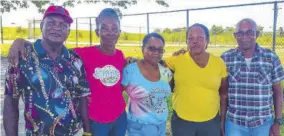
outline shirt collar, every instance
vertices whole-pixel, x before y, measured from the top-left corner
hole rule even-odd
[[[37,56],[38,55],[39,57],[43,57],[47,56],[47,52],[42,46],[41,41],[43,40],[39,39],[38,40],[37,39],[33,45],[34,50]],[[70,54],[68,50],[64,45],[62,48],[62,57],[69,58],[70,56]]]
[[[252,58],[256,58],[260,56],[261,55],[263,51],[258,44],[257,42],[256,44],[254,53],[252,57]],[[244,58],[242,52],[239,48],[236,48],[236,52],[238,57],[243,58]]]

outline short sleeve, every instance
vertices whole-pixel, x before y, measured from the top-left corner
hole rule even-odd
[[[171,56],[169,57],[164,60],[168,68],[169,68],[174,71],[175,71],[175,67],[176,59],[178,57],[174,56]]]
[[[73,81],[77,82],[77,84],[74,89],[75,89],[75,91],[79,96],[77,97],[85,97],[91,94],[89,84],[87,80],[85,69],[85,68],[81,59],[77,58],[73,63],[79,72],[80,73],[78,79],[76,78],[78,77],[73,77]],[[77,80],[79,81],[76,81]]]
[[[76,47],[78,48],[74,48],[73,51],[80,56],[83,56],[84,52],[85,54],[87,49],[88,50],[89,47]]]
[[[130,76],[129,78],[130,74],[130,65],[126,66],[123,70],[123,74],[121,75],[123,75],[121,84],[124,86],[127,86],[128,85],[130,81]]]
[[[272,64],[273,64],[272,75],[271,73],[272,77],[272,83],[274,83],[282,81],[284,78],[284,72],[283,67],[279,58],[276,54],[274,54]]]
[[[173,76],[173,74],[170,69],[161,65],[159,65],[159,68],[161,79],[162,80],[168,83],[170,82]]]
[[[119,50],[121,54],[124,65],[126,65],[126,59],[124,53],[120,50]]]
[[[221,77],[224,78],[228,76],[227,68],[225,63],[223,59],[220,58],[221,65],[220,63],[221,67]]]
[[[15,67],[9,66],[6,74],[5,85],[5,95],[8,95],[13,97],[14,98],[19,98],[19,97],[22,93],[24,88],[25,82],[26,81],[24,75],[20,72],[20,68],[19,67]],[[25,88],[28,89],[32,89],[30,88]]]

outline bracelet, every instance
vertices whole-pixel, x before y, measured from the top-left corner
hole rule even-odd
[[[84,132],[83,135],[84,136],[92,136],[92,134],[88,132]]]

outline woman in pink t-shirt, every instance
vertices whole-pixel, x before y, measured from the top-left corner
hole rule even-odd
[[[90,98],[89,108],[88,109],[91,122],[91,132],[93,136],[125,136],[125,132],[127,127],[127,120],[125,110],[126,105],[123,96],[123,90],[121,84],[122,75],[122,71],[126,61],[123,54],[120,50],[116,49],[115,46],[120,35],[120,22],[119,17],[115,11],[110,8],[102,10],[98,17],[96,19],[96,26],[97,24],[96,33],[100,40],[100,45],[88,47],[80,48],[75,48],[74,50],[82,59],[84,63],[88,81],[89,81],[91,94],[89,98]]]
[[[79,48],[75,48],[74,51],[80,56],[84,63],[88,81],[90,87],[91,95],[89,96],[90,100],[88,107],[88,112],[90,120],[91,132],[92,136],[125,136],[127,125],[127,116],[125,112],[126,104],[123,97],[123,89],[121,84],[123,67],[124,67],[126,61],[123,54],[120,50],[116,49],[115,46],[120,35],[120,21],[118,16],[114,9],[108,8],[102,10],[96,20],[96,33],[100,40],[100,44],[96,46],[87,47]],[[21,42],[13,42],[13,47],[9,54],[15,55],[17,51],[24,52],[24,45],[21,39],[16,40]],[[8,59],[12,59],[17,60],[17,55]],[[84,135],[89,135],[88,133],[84,133]]]

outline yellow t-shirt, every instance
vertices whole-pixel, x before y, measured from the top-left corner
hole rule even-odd
[[[176,112],[180,118],[189,121],[198,122],[202,122],[210,120],[214,118],[217,114],[219,110],[220,104],[219,90],[221,83],[221,78],[227,77],[227,73],[226,66],[224,62],[220,57],[214,56],[210,54],[208,63],[205,68],[200,68],[194,61],[191,57],[188,52],[178,56],[172,56],[166,59],[165,61],[169,68],[174,71],[174,77],[175,85],[173,97],[173,108]]]

